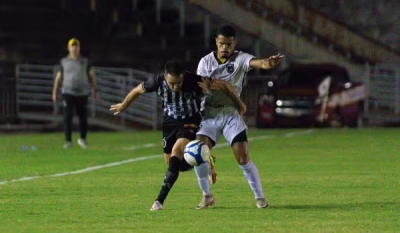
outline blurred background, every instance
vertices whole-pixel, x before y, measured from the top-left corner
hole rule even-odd
[[[80,40],[82,55],[89,58],[95,67],[101,100],[89,102],[91,128],[103,130],[158,129],[162,114],[159,101],[155,94],[142,96],[127,112],[114,118],[108,109],[111,104],[120,102],[133,87],[160,70],[168,59],[180,59],[187,62],[189,70],[195,72],[199,59],[215,49],[214,32],[222,24],[231,24],[237,29],[238,49],[263,58],[280,53],[285,55],[285,61],[274,71],[251,71],[247,77],[242,97],[248,106],[246,121],[250,127],[281,127],[275,123],[265,124],[259,121],[271,114],[277,118],[276,100],[277,90],[271,88],[282,72],[297,64],[334,64],[346,70],[343,90],[337,92],[342,97],[346,95],[360,95],[355,104],[358,123],[354,127],[379,126],[398,126],[400,121],[400,2],[396,0],[281,0],[277,1],[269,0],[0,0],[0,130],[5,132],[38,131],[52,131],[62,129],[62,109],[59,103],[54,104],[51,100],[51,89],[60,59],[67,55],[67,42],[72,36]],[[341,121],[345,116],[340,104],[331,112],[336,121]],[[295,103],[306,98],[298,93],[284,97]],[[352,83],[363,87],[362,92],[347,92]],[[269,100],[273,97],[272,112],[263,113]],[[320,108],[315,95],[310,101],[312,108]],[[346,126],[346,124],[327,124],[331,126]],[[305,71],[312,73],[314,65]],[[314,110],[313,114],[320,113],[320,109]]]

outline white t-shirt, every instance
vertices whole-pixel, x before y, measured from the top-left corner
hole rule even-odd
[[[198,65],[197,74],[205,77],[209,77],[218,79],[226,81],[230,83],[235,89],[239,97],[242,91],[245,78],[246,74],[252,69],[250,66],[250,62],[255,56],[239,51],[234,51],[230,58],[224,63],[222,63],[218,60],[215,52],[212,52],[201,59]],[[207,116],[211,117],[220,114],[228,114],[233,113],[236,109],[236,107],[230,98],[221,92],[213,92],[213,96],[211,102],[206,104],[206,118]]]

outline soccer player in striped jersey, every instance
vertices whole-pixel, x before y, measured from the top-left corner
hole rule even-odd
[[[256,167],[250,159],[248,154],[247,135],[247,127],[241,115],[237,110],[236,105],[229,99],[217,92],[213,92],[213,98],[206,102],[206,111],[196,137],[206,143],[210,149],[214,147],[219,138],[222,134],[231,145],[233,153],[237,161],[255,196],[257,208],[264,208],[268,206],[262,188],[258,171]],[[201,59],[198,65],[197,74],[202,76],[211,77],[229,82],[234,88],[237,94],[240,96],[246,74],[253,68],[264,69],[271,69],[278,65],[283,56],[279,54],[268,58],[257,58],[250,54],[235,50],[237,42],[235,29],[228,24],[219,28],[215,39],[217,48],[217,52],[212,52]],[[206,208],[215,202],[214,198],[210,190],[210,185],[208,181],[210,166],[207,162],[203,164],[195,167],[195,169],[200,187],[203,192],[203,197],[196,209],[201,209]],[[210,168],[214,169],[212,163]]]
[[[191,73],[186,72],[180,62],[167,62],[163,73],[154,76],[134,88],[126,97],[122,103],[112,105],[110,109],[115,115],[127,109],[132,102],[144,93],[155,92],[160,96],[163,102],[163,107],[164,113],[162,126],[163,130],[163,137],[164,157],[168,167],[163,184],[157,198],[150,209],[153,211],[162,209],[165,200],[169,192],[179,176],[179,171],[185,171],[193,168],[183,159],[183,152],[186,145],[196,137],[196,133],[202,117],[202,112],[201,103],[204,97],[207,99],[212,97],[212,93],[222,93],[238,106],[239,111],[243,112],[245,106],[233,88],[228,82],[219,80],[214,80]]]

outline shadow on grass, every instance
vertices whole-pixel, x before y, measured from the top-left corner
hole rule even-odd
[[[388,207],[399,206],[400,208],[400,202],[365,202],[361,203],[339,203],[321,204],[297,205],[290,204],[284,205],[273,205],[273,204],[268,207],[270,209],[298,209],[319,210],[323,210],[342,209],[340,210],[346,209],[367,208],[384,208]]]

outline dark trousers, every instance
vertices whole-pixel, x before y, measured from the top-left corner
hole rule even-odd
[[[67,94],[63,94],[64,117],[64,127],[65,137],[67,142],[72,142],[72,122],[74,114],[74,109],[79,117],[79,124],[80,136],[82,139],[86,139],[87,130],[88,126],[87,120],[88,116],[87,110],[88,96],[76,96]]]

